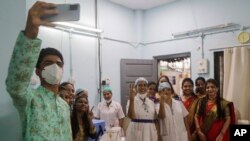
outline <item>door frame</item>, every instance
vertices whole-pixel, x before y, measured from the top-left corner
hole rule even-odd
[[[157,82],[158,77],[157,76],[158,69],[157,64],[158,66],[157,60],[153,59],[121,59],[120,62],[120,79],[121,97],[121,105],[124,111],[124,113],[126,113],[126,109],[127,101],[129,98],[129,84],[133,84],[138,77],[143,77],[147,79],[149,81],[153,81]],[[152,65],[151,75],[150,76],[150,72],[143,73],[138,73],[138,71],[135,70],[137,69],[128,70],[130,69],[126,67],[124,68],[127,64],[129,65],[133,65],[137,66],[142,65],[148,66],[146,65]],[[131,74],[129,73],[134,74],[127,77],[127,74]],[[132,72],[136,71],[135,73]]]

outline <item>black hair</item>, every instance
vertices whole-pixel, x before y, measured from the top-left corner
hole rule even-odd
[[[193,85],[191,86],[194,86],[194,83],[192,79],[190,78],[184,78],[182,82],[182,89],[183,87],[185,82],[189,82]],[[192,91],[192,95],[196,97],[195,93],[193,92]]]
[[[205,84],[206,82],[206,81],[204,77],[199,77],[195,80],[195,84],[196,86],[199,80],[200,80],[204,82]]]
[[[66,90],[67,90],[65,87],[61,86],[59,86],[59,91]]]
[[[42,62],[44,57],[48,55],[54,55],[58,56],[61,60],[63,62],[64,62],[62,54],[58,50],[54,48],[48,47],[49,48],[45,48],[41,50],[37,61],[36,68],[39,68],[41,63]]]
[[[157,91],[158,93],[158,89],[160,81],[161,78],[165,78],[166,80],[170,85],[172,94],[175,94],[175,92],[171,83],[169,80],[168,76],[167,75],[163,75],[158,79],[157,84]]]
[[[61,83],[59,87],[59,91],[62,90],[67,90],[65,87],[65,86],[70,85],[73,87],[73,94],[75,90],[74,89],[74,84],[73,84],[69,82],[64,82],[62,83]]]
[[[85,98],[83,97],[77,97],[75,101],[75,102],[72,113],[71,120],[71,124],[73,139],[75,139],[77,135],[77,134],[80,130],[78,121],[77,116],[77,111],[75,107],[77,102],[80,98]],[[84,124],[83,128],[84,135],[88,136],[86,137],[96,138],[96,133],[94,134],[90,134],[90,122],[92,122],[88,117],[89,112],[88,114],[88,112],[84,112],[82,118],[82,120]],[[85,99],[88,101],[88,100],[86,97]]]
[[[160,82],[159,83],[160,79],[165,78],[168,83],[169,81],[169,79],[167,75],[164,75],[160,76],[157,82],[157,86],[158,86]]]
[[[59,85],[62,87],[63,87],[69,84],[73,86],[74,86],[72,83],[68,82],[64,82]]]
[[[194,86],[193,80],[190,78],[184,78],[182,82],[182,87],[183,87],[185,82],[189,82]]]
[[[222,111],[221,102],[220,91],[218,90],[216,99],[217,113],[219,119],[221,119],[225,117],[225,114],[223,110]],[[200,115],[204,118],[206,113],[205,111],[208,100],[208,94],[207,96],[201,99],[200,107],[198,113]],[[207,88],[207,84],[210,83],[214,84],[218,89],[219,87],[219,86],[217,82],[215,81],[217,80],[212,79],[208,79],[206,82],[206,86]]]
[[[152,85],[155,85],[155,90],[157,93],[157,86],[156,82],[152,81],[151,80],[148,84],[148,87]]]

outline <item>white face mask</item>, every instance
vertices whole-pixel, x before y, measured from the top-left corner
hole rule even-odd
[[[52,85],[60,84],[61,78],[62,80],[63,73],[63,69],[56,64],[54,64],[44,67],[44,70],[42,72],[42,76],[45,80],[48,83]]]
[[[138,96],[142,99],[146,98],[147,94],[148,93],[141,94],[143,93],[138,93]]]

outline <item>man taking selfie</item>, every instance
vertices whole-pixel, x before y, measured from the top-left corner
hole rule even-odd
[[[53,26],[53,24],[49,22],[41,20],[42,16],[57,14],[58,12],[54,9],[55,5],[50,3],[40,2],[38,1],[33,5],[29,11],[25,30],[19,34],[14,49],[10,63],[6,82],[7,90],[13,100],[13,102],[19,113],[22,125],[22,133],[24,141],[72,141],[72,138],[70,122],[70,113],[68,104],[61,99],[58,94],[58,89],[62,76],[64,63],[62,54],[57,50],[53,48],[47,48],[40,50],[42,41],[37,38],[40,25],[49,26]],[[41,85],[36,89],[32,89],[29,85],[35,66],[36,68],[36,74],[40,77]]]

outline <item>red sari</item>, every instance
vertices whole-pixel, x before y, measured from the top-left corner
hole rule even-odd
[[[194,117],[196,110],[199,99],[197,97],[193,96],[190,97],[185,101],[182,100],[183,103],[185,107],[188,111],[189,112],[188,119],[188,123],[190,128],[190,132],[191,134],[195,131],[194,118]]]
[[[215,141],[217,136],[220,134],[221,130],[222,129],[225,122],[225,119],[217,119],[217,109],[215,104],[207,104],[206,109],[205,117],[203,120],[201,115],[200,122],[201,128],[203,132],[207,137],[207,141]],[[225,110],[227,107],[228,106],[230,114],[231,120],[231,124],[235,124],[235,118],[234,107],[232,102],[227,102],[229,101],[221,100],[222,110]],[[227,130],[224,134],[222,141],[228,141],[230,140],[229,129],[227,129]]]

